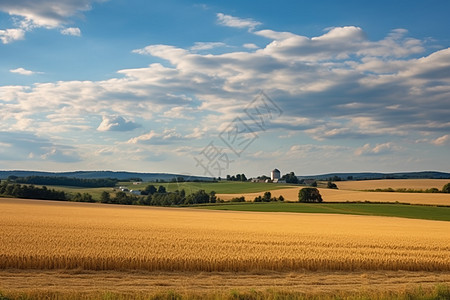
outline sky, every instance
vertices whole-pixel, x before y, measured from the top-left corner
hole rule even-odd
[[[268,175],[276,167],[284,174],[293,171],[299,176],[337,172],[394,172],[431,170],[450,172],[450,20],[450,2],[446,0],[316,1],[236,1],[58,0],[0,0],[0,170],[31,170],[54,171],[101,170],[172,173],[224,177],[228,174],[244,173],[249,177]]]

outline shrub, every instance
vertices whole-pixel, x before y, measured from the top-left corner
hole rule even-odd
[[[235,197],[230,200],[232,202],[245,202],[245,197],[243,196],[239,197]]]
[[[442,191],[444,193],[450,193],[450,183],[447,183],[447,184],[443,186]]]
[[[330,181],[328,181],[327,186],[327,188],[332,189],[338,189],[337,185],[334,183]]]
[[[318,189],[316,188],[304,188],[300,190],[299,193],[298,198],[299,196],[299,202],[321,202],[323,201]]]

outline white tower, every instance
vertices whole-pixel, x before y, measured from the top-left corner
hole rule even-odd
[[[275,170],[271,171],[271,179],[272,181],[279,180],[281,176],[280,176],[281,174],[279,170],[277,169],[273,169]]]

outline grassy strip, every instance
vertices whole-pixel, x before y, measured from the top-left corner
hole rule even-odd
[[[155,187],[164,186],[168,192],[172,192],[184,189],[187,195],[196,192],[200,190],[204,190],[208,193],[214,191],[217,193],[239,194],[246,193],[260,192],[295,187],[291,185],[264,183],[238,182],[231,182],[217,182],[213,183],[203,182],[160,183],[146,182],[136,185],[130,182],[120,182],[119,185],[126,187],[131,190],[144,190],[149,185],[154,185]],[[90,193],[95,201],[100,201],[102,191],[113,192],[113,188],[109,187],[94,188],[90,188],[66,186],[47,186],[47,188],[66,192],[67,193],[73,195],[77,193]]]
[[[196,208],[204,209],[223,210],[246,211],[271,212],[315,213],[349,214],[356,215],[384,216],[445,221],[450,221],[450,207],[427,206],[419,205],[389,204],[384,203],[380,204],[376,203],[316,203],[312,204],[304,203],[285,203],[279,202],[257,203],[238,203],[207,205],[197,206]]]
[[[120,185],[133,189],[145,189],[146,186],[151,184],[157,187],[161,185],[165,187],[170,192],[183,189],[189,194],[200,190],[204,190],[208,193],[214,191],[219,194],[225,193],[228,194],[233,194],[261,192],[294,187],[299,185],[264,183],[241,182],[233,181],[223,181],[219,182],[178,182],[162,183],[144,182],[139,185],[133,185],[133,183],[126,182],[121,182]]]
[[[424,189],[401,188],[394,189],[392,188],[378,188],[376,189],[371,189],[363,190],[361,191],[372,192],[387,192],[406,193],[446,193],[436,188]]]
[[[275,299],[284,300],[292,299],[307,300],[326,299],[324,300],[338,299],[357,300],[368,299],[389,300],[387,299],[407,300],[416,299],[431,300],[450,299],[450,285],[442,284],[429,288],[425,288],[419,287],[396,291],[369,291],[365,290],[350,292],[319,293],[317,294],[271,289],[263,291],[250,290],[244,291],[233,290],[227,291],[219,291],[207,293],[196,293],[187,291],[181,292],[170,290],[153,293],[137,292],[120,293],[116,292],[55,292],[42,290],[25,292],[0,292],[0,300],[14,300],[19,299],[23,300],[34,299],[38,300],[49,299],[59,299],[63,300],[70,299],[121,300],[135,299],[164,300],[181,300],[185,299],[192,300],[203,299],[207,300],[212,299],[218,300],[222,299],[227,300],[241,299],[250,300]]]

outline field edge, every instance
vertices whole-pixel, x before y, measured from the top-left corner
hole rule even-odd
[[[156,300],[221,300],[244,299],[248,300],[279,299],[317,300],[322,299],[326,300],[337,299],[357,300],[374,299],[382,300],[395,299],[399,300],[422,299],[450,299],[450,284],[437,284],[431,287],[425,287],[419,286],[413,287],[409,287],[395,291],[377,291],[364,289],[348,291],[309,293],[295,291],[273,287],[262,291],[257,291],[253,289],[229,289],[220,291],[208,292],[193,292],[185,290],[163,290],[149,293],[136,291],[137,292],[118,292],[108,291],[86,292],[59,292],[42,289],[25,292],[23,291],[2,291],[0,288],[0,300],[22,300],[33,299],[37,300],[52,299],[66,300],[73,299],[98,300],[102,299],[115,300],[141,299]]]

